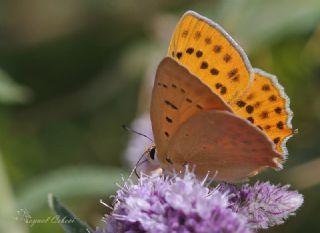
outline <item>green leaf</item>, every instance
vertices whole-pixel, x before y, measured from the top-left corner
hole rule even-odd
[[[66,233],[89,233],[94,232],[92,228],[87,224],[79,219],[74,214],[61,204],[57,198],[51,194],[48,195],[48,200],[49,206],[52,210],[53,212],[59,216],[61,226],[62,226]]]
[[[110,167],[96,167],[92,166],[88,167],[66,167],[39,177],[28,183],[19,191],[17,207],[27,209],[31,212],[39,211],[47,206],[47,197],[48,193],[53,193],[63,199],[72,198],[94,197],[101,198],[101,196],[106,197],[116,191],[117,187],[115,183],[121,181],[121,176],[127,177],[128,173],[118,168]]]

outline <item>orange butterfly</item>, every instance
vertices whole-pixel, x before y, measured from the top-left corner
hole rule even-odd
[[[292,113],[289,107],[289,99],[284,92],[283,87],[278,83],[277,78],[258,69],[253,69],[245,53],[240,47],[220,26],[206,18],[192,11],[187,11],[183,16],[177,26],[170,43],[167,57],[163,59],[158,67],[154,84],[151,105],[151,121],[156,145],[147,150],[150,160],[158,160],[161,167],[169,171],[173,169],[180,171],[187,165],[194,166],[196,174],[204,177],[208,172],[218,180],[234,182],[243,180],[248,177],[255,175],[266,167],[280,169],[287,153],[285,145],[287,140],[293,133],[291,122]]]

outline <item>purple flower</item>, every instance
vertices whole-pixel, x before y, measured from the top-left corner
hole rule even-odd
[[[206,180],[199,181],[194,174],[187,169],[185,173],[181,176],[167,177],[155,174],[151,176],[142,175],[136,185],[130,178],[117,193],[115,197],[111,214],[105,217],[106,224],[104,228],[97,229],[96,233],[134,233],[138,232],[155,233],[167,233],[165,232],[184,233],[192,232],[203,233],[218,233],[222,232],[227,233],[249,233],[261,228],[265,229],[271,226],[283,223],[285,219],[292,215],[303,203],[303,196],[295,191],[288,191],[289,186],[277,186],[273,185],[268,182],[262,183],[257,182],[253,187],[246,184],[238,188],[234,185],[226,184],[219,185],[215,188],[210,188],[205,184]]]
[[[261,228],[266,229],[271,226],[282,224],[289,216],[294,215],[296,210],[303,204],[303,196],[297,192],[288,190],[289,185],[283,186],[273,185],[268,182],[263,183],[257,182],[252,187],[247,184],[239,188],[233,185],[223,184],[219,187],[222,192],[229,192],[229,200],[232,210],[245,216],[252,229],[259,229]]]
[[[126,232],[130,233],[139,232],[157,233],[174,232],[180,233],[195,232],[204,233],[208,232],[243,233],[252,232],[247,226],[245,217],[234,212],[229,206],[229,202],[227,194],[216,189],[211,189],[204,185],[205,182],[197,180],[193,172],[186,171],[182,177],[177,176],[170,178],[157,175],[150,176],[142,175],[138,184],[134,184],[131,180],[127,181],[122,188],[117,193],[112,213],[105,218],[106,224],[105,228],[96,231],[100,233]]]

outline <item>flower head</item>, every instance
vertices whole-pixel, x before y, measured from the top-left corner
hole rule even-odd
[[[236,213],[229,208],[228,196],[224,193],[216,189],[210,189],[197,179],[192,172],[187,171],[182,177],[167,178],[158,175],[150,176],[143,175],[140,179],[138,184],[134,184],[129,181],[117,192],[114,209],[111,215],[106,217],[106,227],[97,231],[102,233],[111,232],[148,232],[153,233],[177,232],[181,233],[194,232],[204,233],[208,232],[245,233],[252,231],[246,226],[246,220],[243,216]]]
[[[151,176],[142,175],[136,185],[130,178],[117,193],[114,202],[113,210],[111,214],[105,217],[106,227],[99,229],[95,233],[133,233],[137,232],[156,233],[162,233],[171,232],[178,233],[182,232],[213,233],[223,232],[228,233],[244,233],[253,232],[257,229],[266,228],[281,223],[298,209],[303,203],[303,196],[295,191],[288,191],[289,186],[277,186],[273,185],[268,182],[262,183],[258,182],[252,186],[246,184],[239,188],[234,185],[226,184],[221,184],[214,188],[209,188],[205,183],[206,180],[201,181],[197,179],[194,173],[187,169],[182,176],[167,177],[156,174]]]
[[[226,191],[230,192],[229,199],[231,207],[235,212],[246,216],[248,223],[253,228],[259,229],[260,228],[266,229],[271,226],[282,224],[289,216],[294,215],[296,210],[303,204],[303,196],[297,192],[288,190],[289,185],[282,186],[278,185],[273,185],[268,182],[263,183],[258,182],[251,186],[247,185],[249,184],[244,185],[240,188],[237,188],[233,185],[223,184],[220,188],[221,191]]]

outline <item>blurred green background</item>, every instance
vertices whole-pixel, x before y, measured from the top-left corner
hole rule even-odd
[[[277,75],[291,99],[291,107],[295,115],[292,125],[300,131],[288,142],[289,158],[282,172],[267,171],[255,178],[284,184],[289,183],[305,195],[305,205],[283,225],[271,228],[268,232],[320,232],[319,220],[320,194],[320,142],[318,137],[320,128],[320,0],[314,0],[202,0],[143,0],[1,0],[0,5],[0,232],[25,233],[63,232],[57,224],[37,224],[32,227],[15,218],[19,217],[17,211],[21,209],[27,210],[33,218],[45,218],[52,215],[46,203],[47,193],[51,192],[62,199],[76,214],[94,226],[100,224],[101,217],[108,210],[99,203],[100,198],[106,200],[117,188],[114,182],[121,182],[121,174],[126,176],[131,169],[126,163],[123,155],[128,141],[128,133],[121,129],[121,124],[130,124],[137,114],[148,109],[148,102],[143,97],[150,87],[147,80],[152,77],[157,64],[165,55],[171,34],[178,20],[186,10],[194,10],[212,19],[224,27],[247,52],[253,66]]]

